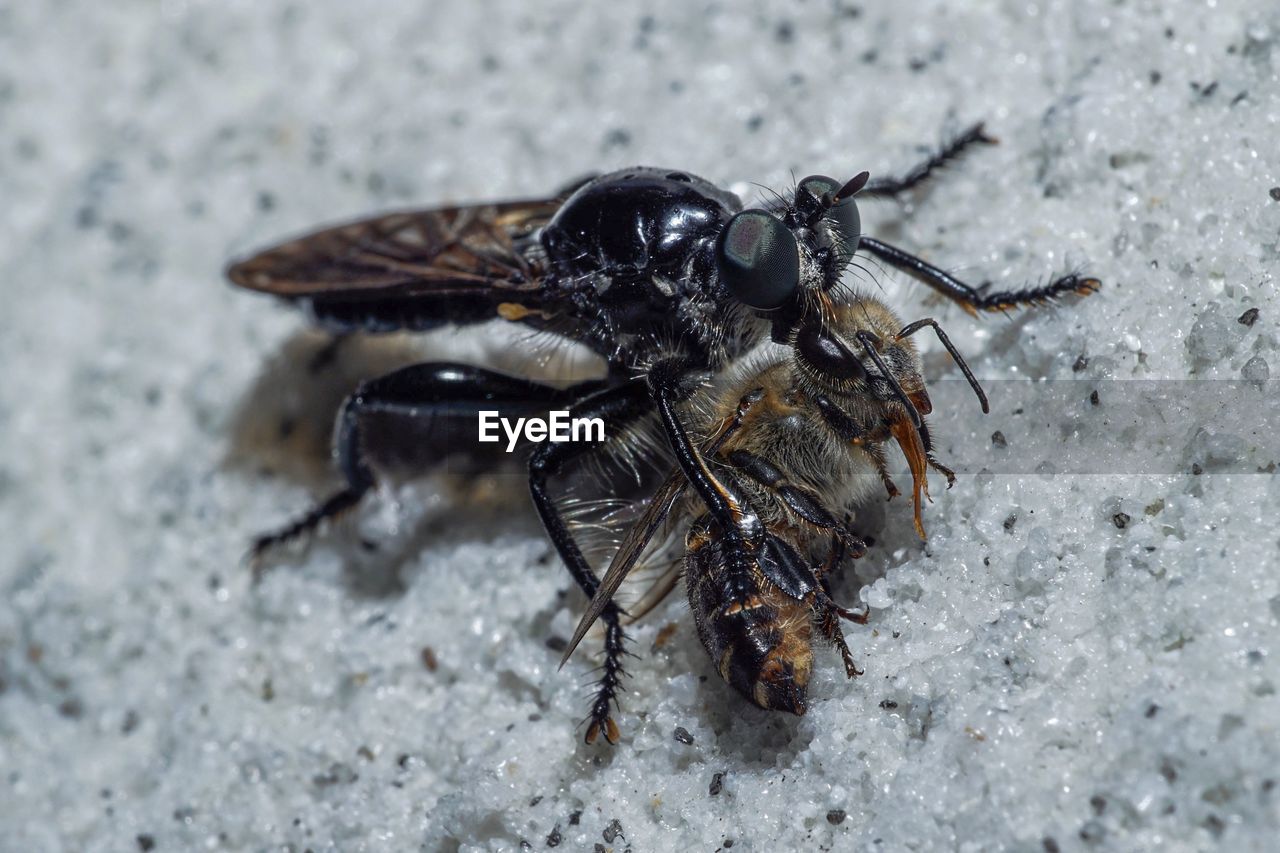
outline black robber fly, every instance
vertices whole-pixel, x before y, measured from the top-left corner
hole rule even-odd
[[[255,540],[253,555],[305,534],[358,502],[378,481],[368,437],[370,421],[388,413],[424,420],[472,418],[479,407],[521,415],[532,410],[567,409],[573,418],[602,418],[607,425],[604,444],[540,442],[527,460],[533,503],[559,555],[583,593],[592,598],[600,584],[547,485],[591,457],[625,442],[643,420],[657,423],[677,459],[700,454],[687,433],[665,416],[707,373],[716,374],[764,339],[806,348],[806,359],[834,371],[862,369],[849,351],[830,350],[821,325],[842,298],[841,278],[859,251],[904,271],[975,313],[1039,303],[1097,288],[1097,280],[1070,273],[1038,288],[984,293],[914,255],[862,233],[857,199],[893,198],[913,189],[973,144],[993,142],[977,124],[900,178],[870,181],[865,171],[844,184],[820,175],[803,179],[789,198],[778,196],[748,210],[737,196],[685,171],[640,167],[611,172],[549,198],[437,208],[380,215],[310,233],[231,264],[227,273],[233,283],[305,306],[319,325],[338,333],[421,330],[501,319],[586,345],[608,364],[604,378],[562,388],[470,365],[439,361],[414,365],[362,384],[344,405],[336,428],[336,455],[347,485],[288,526]],[[618,734],[609,712],[619,686],[623,640],[619,606],[609,600],[598,615],[605,626],[605,660],[591,712],[588,741],[603,731],[612,743]],[[883,391],[904,400],[902,389],[889,382]],[[918,427],[920,415],[906,403]]]

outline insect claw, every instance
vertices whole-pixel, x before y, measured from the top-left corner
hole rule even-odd
[[[242,558],[241,564],[250,571],[252,585],[257,586],[265,577],[271,568],[270,552],[283,543],[275,535],[265,535],[256,538],[250,548]]]
[[[848,621],[864,625],[868,623],[870,611],[868,606],[861,613],[856,613],[840,606],[836,604],[832,601],[830,605],[834,612],[842,618]]]
[[[927,454],[927,459],[928,465],[935,470],[944,475],[947,481],[947,489],[952,488],[956,480],[956,475],[953,470],[939,462],[931,454]]]
[[[585,734],[584,741],[587,745],[594,745],[603,730],[605,740],[611,745],[617,745],[620,740],[620,730],[611,716],[605,716],[602,722],[598,720],[593,720]]]

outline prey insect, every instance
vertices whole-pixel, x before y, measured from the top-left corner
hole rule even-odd
[[[649,424],[666,436],[660,443],[680,459],[698,454],[673,412],[692,377],[719,373],[763,341],[791,343],[801,328],[843,299],[841,280],[859,250],[918,279],[973,313],[1053,301],[1066,294],[1092,292],[1097,280],[1070,273],[1038,288],[983,292],[898,247],[864,235],[855,199],[893,198],[911,190],[973,145],[992,142],[978,124],[899,179],[869,180],[866,172],[843,184],[817,175],[800,181],[793,194],[746,210],[737,196],[684,171],[636,167],[606,174],[548,198],[390,213],[321,230],[275,246],[230,266],[227,275],[237,285],[306,307],[318,324],[336,333],[417,330],[498,320],[528,328],[540,339],[583,343],[604,361],[603,378],[563,388],[466,364],[433,362],[414,365],[365,383],[345,402],[336,427],[335,454],[346,484],[289,525],[257,538],[252,555],[259,560],[271,547],[302,537],[358,503],[383,477],[380,455],[390,420],[414,435],[415,446],[454,446],[462,423],[473,429],[478,408],[513,418],[563,407],[572,418],[603,418],[607,428],[602,444],[539,442],[529,453],[527,479],[535,508],[562,562],[585,595],[595,596],[600,581],[575,538],[553,486],[593,459],[634,454],[636,438]],[[620,609],[609,599],[599,609],[606,628],[603,672],[591,709],[591,731],[612,731],[610,713],[620,682],[623,641]]]
[[[564,654],[562,666],[662,528],[681,522],[687,524],[682,571],[698,636],[722,678],[760,708],[803,714],[813,658],[812,645],[815,630],[840,651],[848,677],[860,674],[840,628],[841,618],[865,624],[866,614],[854,614],[833,602],[827,582],[845,556],[860,557],[867,549],[842,519],[841,511],[885,488],[891,498],[899,494],[888,472],[885,448],[895,442],[909,463],[915,527],[922,538],[921,498],[928,495],[927,471],[931,468],[953,482],[955,475],[934,457],[924,416],[933,411],[911,334],[931,326],[964,372],[986,413],[989,407],[983,390],[940,327],[931,318],[904,325],[879,300],[863,295],[843,304],[825,305],[821,320],[801,325],[788,344],[729,372],[709,396],[679,410],[665,405],[660,414],[672,430],[693,433],[694,454],[675,453],[679,464],[622,542]],[[669,576],[631,613],[635,619],[657,604],[675,585]],[[616,740],[616,728],[606,719],[605,736]]]

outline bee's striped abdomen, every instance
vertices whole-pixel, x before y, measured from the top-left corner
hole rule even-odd
[[[726,549],[705,515],[694,524],[686,541],[685,573],[688,596],[700,639],[723,679],[761,708],[803,714],[806,708],[806,691],[812,668],[810,604],[792,598],[766,580],[755,567],[726,560]]]

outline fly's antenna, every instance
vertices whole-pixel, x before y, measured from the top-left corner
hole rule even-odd
[[[855,195],[867,184],[870,176],[869,172],[864,170],[852,178],[833,195],[830,201],[827,205],[829,207]]]

